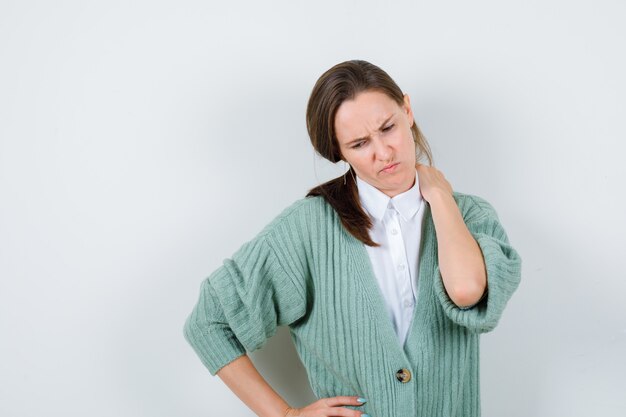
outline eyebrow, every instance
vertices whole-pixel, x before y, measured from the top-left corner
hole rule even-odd
[[[367,139],[370,139],[370,135],[354,139],[349,142],[348,142],[344,145],[348,146],[356,142]],[[379,128],[378,129],[379,131],[392,119],[394,115],[392,114],[383,122],[381,124]]]

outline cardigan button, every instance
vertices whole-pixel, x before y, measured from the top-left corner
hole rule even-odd
[[[409,370],[405,368],[402,368],[396,372],[396,377],[400,382],[404,383],[409,382],[411,378],[411,374]]]

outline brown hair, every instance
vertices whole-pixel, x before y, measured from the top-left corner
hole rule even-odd
[[[306,123],[309,136],[315,151],[326,159],[334,163],[343,159],[334,129],[334,121],[337,110],[345,100],[352,100],[361,92],[374,90],[384,93],[401,106],[404,98],[402,91],[389,75],[380,68],[366,61],[360,60],[351,60],[337,64],[322,74],[314,86],[309,99],[306,112]],[[371,246],[381,246],[370,238],[369,230],[373,225],[369,217],[360,204],[354,169],[350,167],[350,175],[344,175],[317,186],[308,191],[306,197],[321,195],[333,207],[347,231],[365,244]],[[414,121],[411,128],[416,147],[416,161],[425,156],[431,166],[433,160],[429,145]]]

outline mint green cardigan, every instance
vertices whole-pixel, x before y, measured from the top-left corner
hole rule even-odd
[[[241,355],[261,348],[280,326],[288,326],[297,352],[306,370],[311,388],[317,398],[345,395],[365,397],[368,401],[362,406],[345,406],[376,417],[480,417],[479,350],[479,335],[495,328],[509,299],[518,286],[521,278],[521,258],[511,245],[493,207],[480,197],[454,191],[453,195],[468,228],[482,250],[487,272],[488,294],[473,308],[461,309],[447,296],[438,267],[437,242],[430,206],[426,203],[421,238],[417,304],[405,344],[401,346],[393,329],[364,244],[347,232],[333,208],[320,196],[302,198],[285,209],[253,239],[247,242],[202,282],[198,301],[184,324],[184,335],[213,377],[218,370]]]

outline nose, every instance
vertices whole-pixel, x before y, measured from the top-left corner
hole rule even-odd
[[[389,161],[392,154],[391,146],[387,145],[382,139],[378,138],[378,139],[374,141],[374,146],[375,154],[376,158],[382,161]]]

